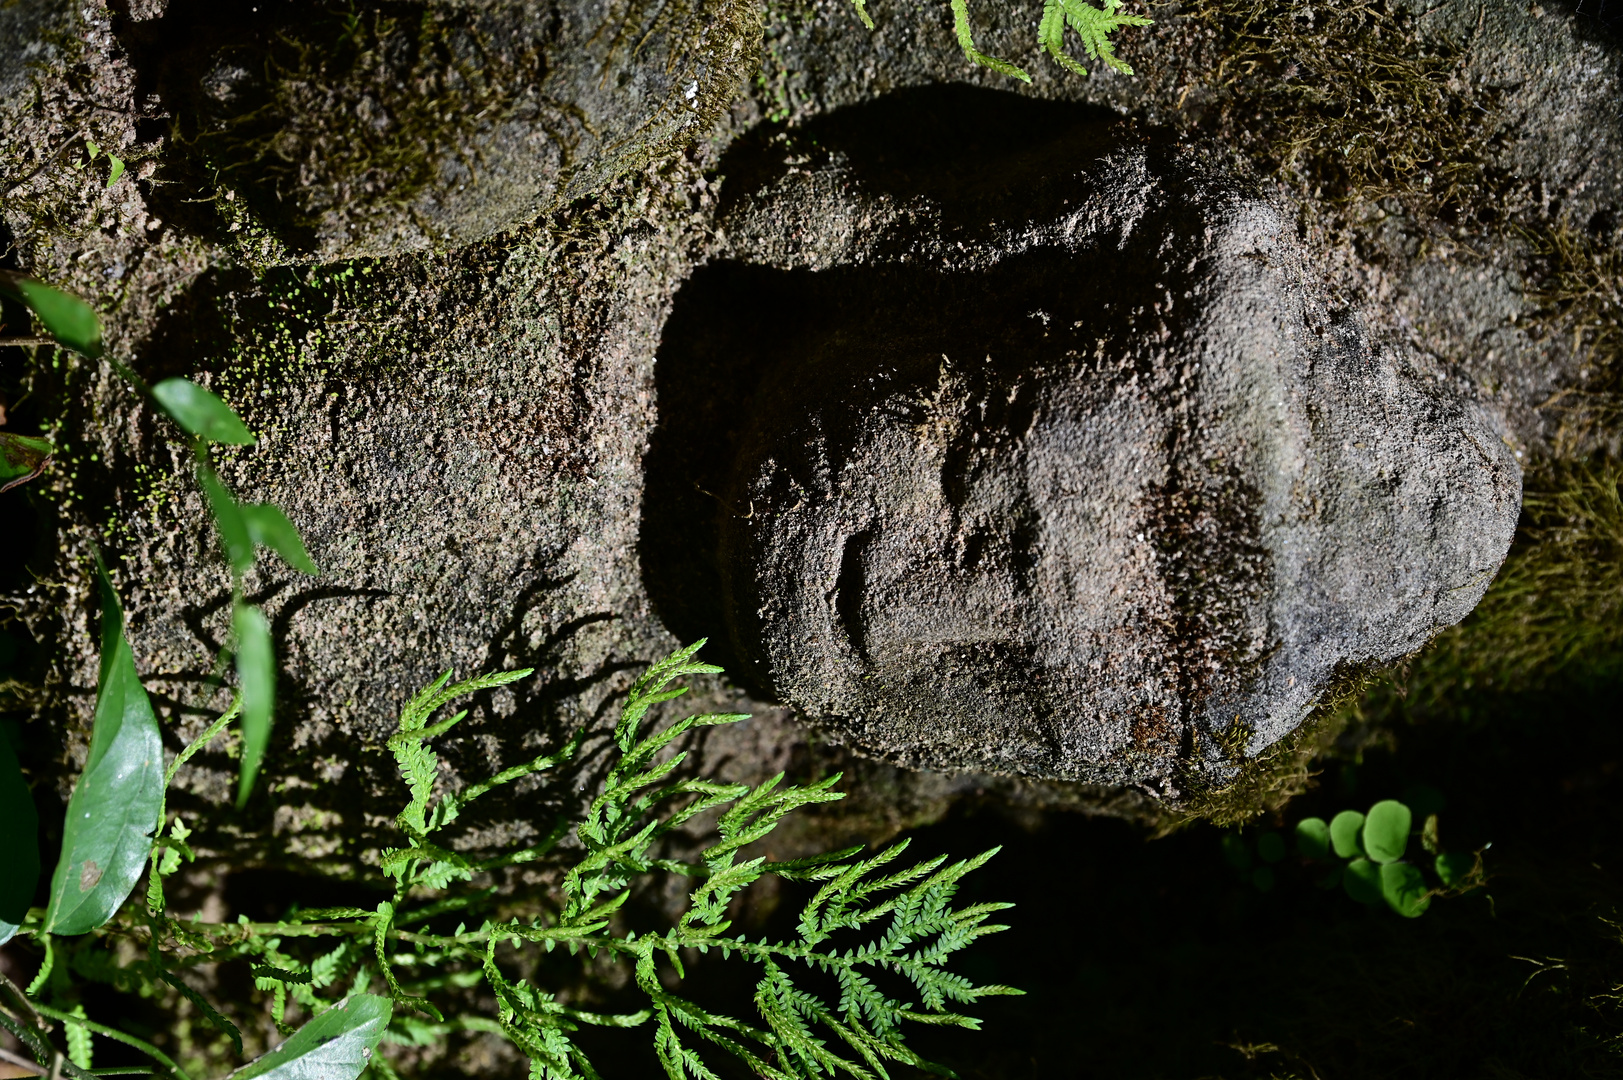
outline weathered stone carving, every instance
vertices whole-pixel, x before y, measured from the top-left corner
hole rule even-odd
[[[713,480],[721,617],[741,663],[760,686],[863,750],[911,765],[1142,785],[1175,798],[1192,783],[1216,780],[1299,725],[1340,676],[1406,655],[1474,607],[1508,548],[1520,501],[1515,459],[1466,403],[1367,340],[1355,311],[1333,309],[1288,218],[1273,204],[1190,153],[1096,123],[1035,143],[1024,158],[909,159],[906,132],[889,131],[883,161],[831,127],[828,162],[768,179],[723,218],[740,265],[712,267],[709,288],[752,311],[731,334],[709,325],[698,343],[665,342],[685,371],[698,371],[707,353],[752,353],[758,384]]]

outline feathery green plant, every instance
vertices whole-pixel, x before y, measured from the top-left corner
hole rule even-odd
[[[572,1035],[581,1028],[651,1026],[655,1054],[671,1080],[716,1077],[706,1054],[726,1053],[768,1080],[844,1075],[860,1080],[886,1077],[889,1062],[952,1075],[909,1049],[903,1028],[910,1023],[978,1028],[958,1007],[1015,989],[977,985],[947,967],[956,952],[1003,927],[987,920],[1010,904],[951,905],[961,879],[996,853],[950,863],[942,856],[904,867],[905,840],[864,859],[860,846],[788,862],[744,855],[795,808],[838,800],[837,775],[808,786],[784,785],[782,773],[753,787],[682,776],[674,742],[697,728],[748,719],[742,714],[696,714],[660,727],[647,723],[651,708],[686,693],[675,680],[721,669],[694,659],[702,641],[653,664],[632,686],[612,736],[613,766],[560,853],[571,820],[563,817],[537,844],[478,861],[441,838],[472,803],[495,788],[572,761],[586,740],[580,732],[563,746],[455,792],[438,792],[440,760],[429,744],[468,716],[465,709],[434,723],[436,713],[458,699],[526,677],[530,670],[503,672],[451,684],[448,672],[407,703],[389,743],[409,796],[396,820],[403,842],[382,852],[380,871],[393,885],[392,897],[375,907],[295,911],[281,921],[212,923],[170,915],[163,882],[192,856],[183,820],[168,820],[161,792],[180,766],[239,717],[234,706],[180,753],[152,794],[146,782],[112,788],[112,804],[85,826],[87,833],[136,843],[150,864],[143,911],[119,910],[135,882],[122,858],[114,902],[70,926],[54,921],[57,891],[77,899],[87,882],[66,843],[48,911],[31,910],[16,929],[43,946],[43,966],[26,993],[11,986],[0,1020],[43,1067],[88,1077],[91,1032],[136,1046],[171,1075],[190,1080],[159,1048],[71,1011],[66,973],[71,970],[124,989],[173,987],[242,1051],[240,1031],[180,976],[189,965],[246,963],[283,1033],[289,1000],[314,1015],[289,1041],[236,1076],[354,1080],[367,1065],[383,1080],[396,1074],[371,1048],[391,1023],[402,1042],[437,1038],[458,1027],[501,1032],[528,1057],[536,1080],[595,1080],[598,1074]],[[648,1007],[625,1015],[578,1009],[513,972],[523,951],[561,948],[628,964]],[[727,911],[751,884],[768,874],[817,886],[790,941],[753,940],[732,931]],[[755,1022],[736,1019],[674,992],[684,975],[684,949],[756,965]],[[476,875],[546,857],[563,871],[550,912],[503,917],[494,890],[473,884]],[[618,929],[616,915],[637,883],[657,873],[692,878],[687,912],[662,932]],[[116,656],[98,699],[96,740],[141,711],[127,697],[139,690],[106,575],[108,603],[103,638]],[[662,855],[662,839],[703,813],[719,812],[715,840],[691,863]],[[430,995],[482,981],[496,996],[496,1018],[449,1015]],[[121,963],[115,952],[120,937],[146,945],[144,957]],[[50,1043],[47,1019],[65,1024],[70,1036],[66,1055]],[[436,932],[424,924],[461,919],[452,932]]]
[[[1045,51],[1066,70],[1079,75],[1088,75],[1087,70],[1065,50],[1065,35],[1067,27],[1076,34],[1087,54],[1122,74],[1132,74],[1132,68],[1117,56],[1110,35],[1124,26],[1153,25],[1153,18],[1122,13],[1123,0],[1106,0],[1102,9],[1081,0],[1044,0],[1044,7],[1038,29],[1038,38]],[[980,52],[975,46],[969,20],[968,0],[950,0],[956,38],[963,53],[971,62],[1025,82],[1031,83],[1031,76],[1016,65]],[[858,15],[869,31],[876,26],[866,8],[867,0],[852,0]]]

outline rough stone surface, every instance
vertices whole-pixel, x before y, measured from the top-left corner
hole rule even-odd
[[[661,357],[681,374],[745,362],[759,389],[740,406],[729,477],[707,507],[716,520],[722,615],[742,669],[762,688],[860,749],[922,769],[959,768],[1144,786],[1166,795],[1228,778],[1236,758],[1255,754],[1298,726],[1338,677],[1407,655],[1474,607],[1507,550],[1520,505],[1520,468],[1487,423],[1449,388],[1370,344],[1356,311],[1333,310],[1286,214],[1189,153],[1147,144],[1127,126],[1083,123],[1057,134],[1053,118],[1015,101],[997,102],[1002,126],[1043,131],[1020,156],[926,149],[944,134],[919,123],[937,95],[919,92],[910,103],[845,110],[816,132],[830,163],[769,182],[721,217],[735,258],[778,257],[775,266],[715,265],[694,278],[703,326],[672,316]],[[647,506],[656,531],[704,501],[662,508],[653,489]],[[804,253],[807,208],[831,235]]]
[[[987,160],[1040,159],[1011,172],[1042,176],[1043,135],[1126,113],[1209,145],[1222,45],[1200,20],[1157,10],[1158,26],[1124,35],[1121,51],[1139,75],[1067,78],[1035,52],[1033,3],[972,4],[981,48],[1024,64],[1036,77],[1029,89],[967,66],[956,50],[948,11],[872,3],[879,30],[864,31],[846,0],[818,0],[773,27],[760,77],[691,156],[632,173],[538,226],[461,244],[354,264],[259,272],[289,254],[252,192],[196,176],[199,149],[178,139],[139,25],[168,18],[162,0],[56,6],[26,1],[0,8],[0,75],[13,78],[22,55],[30,91],[0,99],[0,260],[85,295],[104,312],[112,353],[149,377],[189,374],[226,394],[263,438],[223,463],[241,497],[285,504],[324,573],[310,582],[269,559],[250,586],[273,618],[284,686],[261,801],[200,844],[261,844],[266,858],[319,858],[364,846],[396,777],[378,739],[409,692],[443,670],[539,662],[538,683],[489,699],[446,743],[456,782],[521,759],[563,727],[601,717],[635,665],[702,633],[729,664],[714,535],[737,447],[711,454],[699,428],[733,439],[754,389],[737,367],[683,367],[708,334],[737,341],[738,323],[709,319],[726,288],[820,274],[875,280],[871,302],[895,308],[879,279],[913,273],[965,243],[964,268],[1019,269],[988,257],[1010,230],[1061,219],[1052,206],[975,236],[943,217],[951,174],[894,158],[897,187],[869,174],[861,201],[843,193],[850,178],[818,150],[819,122],[837,109],[943,83],[967,83],[1040,110],[1020,124],[956,98],[950,140]],[[1466,82],[1504,75],[1511,102],[1493,150],[1517,181],[1499,231],[1424,227],[1390,203],[1341,208],[1305,193],[1297,228],[1311,254],[1324,257],[1330,326],[1362,312],[1375,355],[1414,364],[1453,400],[1483,400],[1502,442],[1531,457],[1592,447],[1561,441],[1559,395],[1581,384],[1582,351],[1535,324],[1519,227],[1569,219],[1603,243],[1616,225],[1620,91],[1616,40],[1553,5],[1541,19],[1520,2],[1456,3],[1425,16],[1462,19]],[[40,735],[29,734],[30,768],[64,793],[85,749],[96,657],[87,543],[94,538],[112,554],[129,611],[137,661],[165,717],[166,745],[174,751],[224,698],[206,685],[222,635],[228,585],[181,445],[103,366],[4,349],[8,413],[10,428],[50,431],[62,447],[53,472],[6,497],[27,499],[39,521],[27,560],[3,584]],[[739,689],[709,686],[709,700],[759,713],[725,765],[743,777],[790,762],[843,761],[852,798],[914,823],[975,792],[1040,805],[1111,805],[1101,788],[912,774],[831,751],[817,733]],[[333,244],[426,245],[434,232],[363,184],[357,219],[336,219]],[[234,760],[210,752],[180,775],[179,809],[227,802]],[[744,198],[787,179],[801,188],[771,204],[783,220],[750,222]],[[128,162],[122,180],[108,188],[105,157],[86,162],[86,137]],[[76,20],[66,39],[38,34],[46,9]],[[446,211],[446,219],[506,227],[509,213]],[[312,207],[338,204],[320,184],[288,190]],[[670,510],[688,496],[707,506],[673,524]],[[499,21],[498,6],[434,7]],[[859,305],[846,298],[839,316],[863,333]],[[480,132],[478,113],[459,117],[458,131]],[[768,307],[764,343],[782,338]]]
[[[109,20],[117,51],[135,72],[134,102],[148,134],[168,140],[150,191],[157,214],[221,241],[232,231],[257,234],[259,262],[327,261],[470,243],[522,225],[688,144],[713,125],[757,65],[762,14],[750,0],[713,0],[679,7],[633,0],[460,0],[339,7],[316,0],[172,0],[131,5]],[[7,84],[27,85],[30,62],[54,52],[47,30],[71,36],[76,27],[46,23],[32,12],[42,0],[31,0],[4,18],[19,25],[4,52]]]

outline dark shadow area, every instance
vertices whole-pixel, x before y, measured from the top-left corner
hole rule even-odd
[[[1615,996],[1623,945],[1617,926],[1623,887],[1623,732],[1610,719],[1623,682],[1577,678],[1533,695],[1466,691],[1430,714],[1387,716],[1392,743],[1358,761],[1328,762],[1319,786],[1260,827],[1270,829],[1434,787],[1444,795],[1439,830],[1449,851],[1487,850],[1488,888],[1478,895],[1436,900],[1420,918],[1407,919],[1316,886],[1318,869],[1291,856],[1275,866],[1277,883],[1264,893],[1225,860],[1220,831],[1203,824],[1158,841],[1123,823],[1052,813],[1016,823],[993,803],[966,803],[947,820],[912,834],[911,854],[965,857],[1002,846],[988,867],[966,879],[954,907],[1003,900],[1017,905],[993,919],[1012,928],[970,948],[952,966],[978,984],[1009,984],[1027,993],[959,1007],[986,1022],[979,1032],[920,1025],[908,1027],[909,1045],[968,1080],[1295,1077],[1341,1080],[1623,1076],[1623,1054],[1615,1043],[1623,1021]],[[681,992],[753,1020],[749,966],[694,956]],[[738,919],[749,936],[789,940],[809,889],[787,885],[755,894]],[[795,982],[835,999],[812,973],[796,968]],[[893,1077],[925,1075],[900,1066]]]
[[[1041,201],[1046,180],[1076,170],[1129,140],[1146,137],[1117,113],[1102,107],[1033,99],[1009,92],[953,83],[901,89],[862,104],[831,111],[791,130],[767,122],[731,145],[716,169],[725,180],[717,217],[724,218],[744,200],[793,171],[811,171],[836,162],[851,182],[902,201],[922,197],[941,204],[949,225],[959,222],[973,226],[1012,212],[1035,217],[1049,210]]]
[[[1597,40],[1602,44],[1613,47],[1623,42],[1623,3],[1618,0],[1557,0],[1555,6],[1558,11],[1571,12],[1577,16],[1580,32]]]
[[[226,241],[229,222],[215,206],[222,178],[242,186],[237,162],[199,142],[221,127],[231,127],[234,118],[266,110],[267,80],[275,77],[273,50],[291,31],[318,28],[339,37],[337,5],[299,0],[173,0],[159,17],[137,21],[128,17],[128,4],[115,4],[114,29],[135,71],[135,101],[156,104],[155,115],[139,124],[142,139],[165,138],[180,152],[165,154],[160,170],[144,187],[149,206],[171,226],[213,242]],[[264,183],[255,184],[250,176],[245,190],[257,210],[274,209],[275,190]],[[252,124],[241,128],[240,149],[251,159],[261,149],[254,144],[275,134]]]

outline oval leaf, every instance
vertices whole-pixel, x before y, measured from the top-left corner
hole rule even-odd
[[[1298,854],[1309,859],[1322,859],[1328,854],[1330,845],[1330,827],[1322,818],[1310,817],[1298,822],[1295,829],[1295,837]]]
[[[1335,853],[1340,858],[1351,858],[1361,854],[1359,833],[1364,823],[1364,815],[1360,812],[1348,810],[1337,814],[1332,820],[1329,826],[1329,837]]]
[[[387,997],[360,993],[306,1023],[283,1044],[230,1076],[229,1080],[355,1080],[368,1064],[379,1039],[392,1017],[392,1005]]]
[[[1365,851],[1371,859],[1379,863],[1393,863],[1403,858],[1412,828],[1412,815],[1408,806],[1396,800],[1384,800],[1372,806],[1365,820],[1363,830],[1363,843]]]
[[[252,543],[270,548],[275,551],[294,568],[310,575],[319,574],[319,570],[310,558],[298,531],[278,507],[268,504],[242,504],[239,509]]]
[[[1388,905],[1398,914],[1411,918],[1417,917],[1425,911],[1430,902],[1423,876],[1419,868],[1411,864],[1392,862],[1380,866],[1380,878],[1381,892]]]
[[[39,475],[54,452],[54,447],[46,440],[4,432],[0,432],[0,492],[6,491]]]
[[[89,932],[109,920],[129,894],[143,870],[160,810],[164,785],[164,762],[160,735],[149,699],[135,671],[132,652],[123,632],[123,613],[97,552],[97,566],[102,598],[102,646],[100,674],[89,757],[70,799],[63,828],[62,853],[53,876],[45,923],[46,931],[67,935]]]
[[[63,346],[92,359],[100,358],[103,353],[99,318],[91,307],[79,298],[30,278],[18,276],[10,279],[12,290],[34,313],[46,331]]]
[[[0,830],[0,866],[6,869],[0,875],[0,945],[9,940],[26,917],[39,876],[38,819],[32,796],[8,737],[0,731],[0,821],[5,823]]]
[[[275,679],[275,661],[269,626],[263,615],[257,608],[239,603],[234,612],[233,625],[236,636],[236,666],[241,694],[241,724],[243,748],[239,785],[238,806],[245,805],[268,742],[274,705]]]
[[[255,440],[235,412],[213,393],[185,378],[169,378],[151,387],[153,396],[164,410],[188,433],[210,441],[224,444],[245,445],[253,444]]]
[[[1342,880],[1345,891],[1352,899],[1365,904],[1379,904],[1383,898],[1380,870],[1380,866],[1365,858],[1357,858],[1346,866]]]

